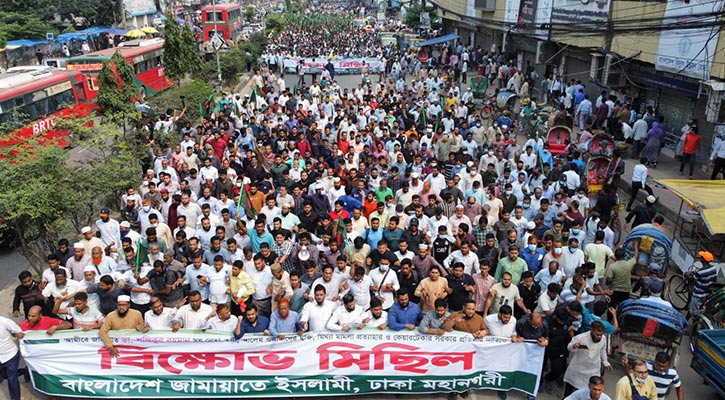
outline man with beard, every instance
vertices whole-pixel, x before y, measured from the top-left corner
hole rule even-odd
[[[126,295],[122,295],[117,298],[117,309],[108,314],[99,332],[101,338],[105,347],[113,357],[119,357],[119,351],[114,345],[109,333],[112,330],[116,330],[135,329],[146,333],[148,330],[139,311],[130,309],[130,297]]]
[[[228,304],[218,304],[216,307],[216,315],[208,319],[202,329],[202,331],[211,330],[232,333],[239,322],[236,316],[232,315]]]
[[[152,297],[150,301],[150,310],[146,311],[144,315],[145,325],[151,330],[172,330],[172,332],[177,332],[180,327],[179,321],[174,321],[176,309],[167,307],[165,307],[162,301],[157,297]]]
[[[335,303],[331,301],[326,300],[326,291],[325,286],[318,284],[314,286],[314,301],[308,303],[303,307],[300,320],[300,325],[303,331],[309,331],[314,332],[324,330],[335,308]]]
[[[64,321],[57,318],[42,315],[42,307],[38,306],[32,306],[29,311],[27,319],[18,324],[22,331],[44,331],[49,335],[53,335],[56,330],[72,329],[72,324],[68,321]]]
[[[14,319],[20,317],[20,304],[22,302],[26,319],[30,308],[35,305],[44,306],[44,299],[39,284],[32,278],[32,274],[28,271],[23,271],[17,276],[21,284],[16,287],[12,306]]]
[[[304,332],[299,328],[299,319],[300,317],[298,313],[290,310],[290,304],[289,300],[285,298],[281,298],[277,305],[277,310],[272,313],[268,330],[269,330],[270,334],[278,339],[283,340],[287,335],[296,333],[300,335]]]
[[[83,278],[83,268],[91,263],[91,257],[84,253],[85,249],[82,243],[78,242],[73,245],[73,256],[67,260],[65,265],[67,269],[70,273],[72,278],[76,281],[80,282]]]
[[[376,298],[372,298],[370,302],[370,308],[363,316],[363,324],[367,327],[376,328],[380,330],[387,329],[387,312],[383,310],[381,301]]]
[[[434,301],[434,309],[430,310],[426,312],[419,326],[419,332],[425,334],[429,334],[441,336],[445,333],[443,326],[445,322],[450,316],[445,299],[439,298]]]
[[[117,309],[116,300],[120,295],[128,295],[131,291],[127,288],[120,288],[114,281],[112,275],[102,275],[99,282],[90,286],[81,292],[94,293],[98,295],[99,301],[99,307],[102,314],[106,315],[110,313],[115,309]]]
[[[598,321],[594,321],[591,326],[591,330],[573,337],[567,348],[570,353],[570,361],[564,376],[564,382],[566,383],[565,396],[572,394],[575,390],[587,387],[589,377],[600,375],[601,367],[603,363],[607,370],[611,371],[612,367],[608,360],[606,350],[606,341],[602,340],[604,332],[604,325]]]
[[[342,331],[347,332],[354,328],[361,328],[363,319],[364,309],[356,304],[355,299],[352,295],[348,293],[342,297],[343,307],[337,307],[328,321],[326,326],[328,330],[335,331]]]
[[[471,333],[476,338],[483,338],[489,334],[489,330],[483,318],[476,313],[476,304],[474,300],[469,299],[464,302],[462,311],[453,313],[446,321],[443,325],[443,329],[449,332],[453,330]]]

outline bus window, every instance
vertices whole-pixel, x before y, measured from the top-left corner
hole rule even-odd
[[[222,20],[222,11],[206,11],[207,19],[208,22],[212,22],[216,21],[217,22],[221,22]]]
[[[83,84],[79,82],[74,85],[74,89],[73,90],[75,94],[78,103],[83,103],[87,102],[87,98],[86,93],[84,89]]]
[[[87,86],[89,90],[94,92],[97,91],[98,91],[98,87],[96,85],[96,81],[91,77],[90,76],[87,80]]]

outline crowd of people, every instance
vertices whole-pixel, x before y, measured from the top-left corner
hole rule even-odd
[[[513,132],[510,110],[501,110],[487,127],[466,105],[471,91],[441,82],[438,68],[421,66],[410,83],[384,75],[375,85],[368,80],[351,91],[333,84],[322,88],[316,80],[294,93],[263,64],[256,75],[267,107],[240,95],[227,96],[197,125],[171,120],[161,128],[179,132],[179,141],[166,149],[150,142],[150,159],[138,186],[130,187],[119,200],[119,214],[104,207],[94,225],[83,228],[77,241],[60,240],[57,252],[47,255],[48,268],[37,282],[28,271],[20,274],[12,310],[17,318],[24,312],[26,321],[18,327],[8,319],[1,319],[0,344],[22,335],[24,330],[97,329],[109,353],[119,354],[109,337],[109,330],[200,329],[226,331],[238,338],[251,333],[278,337],[328,330],[385,329],[443,335],[455,329],[480,338],[490,335],[518,341],[533,340],[545,349],[541,389],[571,399],[606,399],[600,368],[609,367],[603,335],[617,332],[616,305],[630,296],[636,261],[614,246],[609,220],[616,203],[616,187],[608,184],[594,205],[586,189],[584,164],[575,150],[562,159],[553,158],[545,142]],[[626,377],[617,386],[616,400],[632,399],[633,390],[651,400],[662,398],[670,383],[681,387],[665,355],[654,365],[633,364],[631,386]],[[323,35],[309,42],[317,50],[338,42],[331,20],[315,29]],[[638,223],[661,222],[651,197],[637,215]],[[655,280],[639,289],[641,295],[661,303],[662,286]],[[339,41],[345,47],[360,48],[360,37],[346,28],[337,33],[355,38],[352,42]],[[284,40],[309,48],[291,33],[307,26],[300,20]],[[17,349],[12,360],[0,359],[10,371],[18,358]]]
[[[355,26],[353,19],[341,13],[328,13],[306,12],[298,17],[287,21],[285,28],[278,36],[270,41],[269,49],[288,57],[313,58],[341,58],[374,57],[378,55],[381,48],[380,43],[375,40],[377,33],[373,30],[366,31],[365,27]]]

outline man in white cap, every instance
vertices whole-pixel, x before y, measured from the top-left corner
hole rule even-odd
[[[648,195],[646,199],[645,203],[641,203],[629,212],[625,218],[625,226],[631,222],[632,222],[632,229],[642,224],[651,223],[656,214],[657,211],[655,207],[655,203],[657,202],[657,198],[653,195]]]
[[[129,221],[122,221],[120,224],[120,230],[121,240],[128,238],[131,242],[131,246],[133,247],[134,251],[138,251],[138,246],[139,242],[142,238],[140,234],[132,229],[131,230],[131,225]]]
[[[409,189],[410,193],[415,194],[419,194],[423,189],[423,182],[420,181],[420,176],[418,172],[413,172],[410,176],[411,180],[409,184]]]
[[[79,282],[83,280],[83,274],[84,268],[91,263],[91,259],[90,255],[85,255],[85,246],[80,242],[76,242],[73,246],[73,256],[66,261],[66,267],[70,272],[72,279]]]
[[[112,330],[116,330],[135,329],[142,332],[148,332],[149,328],[145,325],[142,314],[138,311],[130,308],[130,296],[126,295],[121,295],[117,297],[117,308],[106,316],[103,324],[100,329],[99,334],[106,348],[113,357],[119,356],[119,351],[114,345],[109,333]]]
[[[333,204],[342,196],[346,196],[346,191],[345,187],[341,182],[341,178],[337,176],[333,178],[333,185],[328,191],[327,195],[329,199],[329,204]]]
[[[80,240],[84,247],[84,253],[90,257],[92,252],[93,247],[98,246],[105,249],[103,242],[100,238],[94,236],[91,226],[84,226],[81,230],[81,234],[83,235],[83,239]]]

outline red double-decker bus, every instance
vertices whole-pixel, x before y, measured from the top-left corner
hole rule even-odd
[[[104,62],[109,60],[118,51],[127,61],[133,65],[135,76],[135,82],[138,88],[138,92],[141,99],[161,91],[171,86],[173,82],[165,76],[162,58],[164,40],[159,38],[146,40],[136,40],[125,42],[119,47],[106,49],[67,59],[66,66],[67,71],[81,71],[84,75],[84,85],[90,99],[94,100],[98,94],[97,77],[101,70]]]
[[[216,23],[216,32],[222,35],[224,40],[235,40],[241,35],[242,25],[242,16],[239,4],[228,4],[208,5],[202,8],[203,38],[207,42],[213,38],[215,31],[215,21]]]
[[[0,139],[0,148],[21,144],[31,138],[36,136],[40,143],[55,144],[62,147],[68,147],[67,133],[55,128],[58,119],[65,117],[83,117],[90,113],[91,105],[84,87],[83,76],[80,72],[74,72],[46,69],[34,71],[25,71],[0,75],[0,125],[3,129]]]

